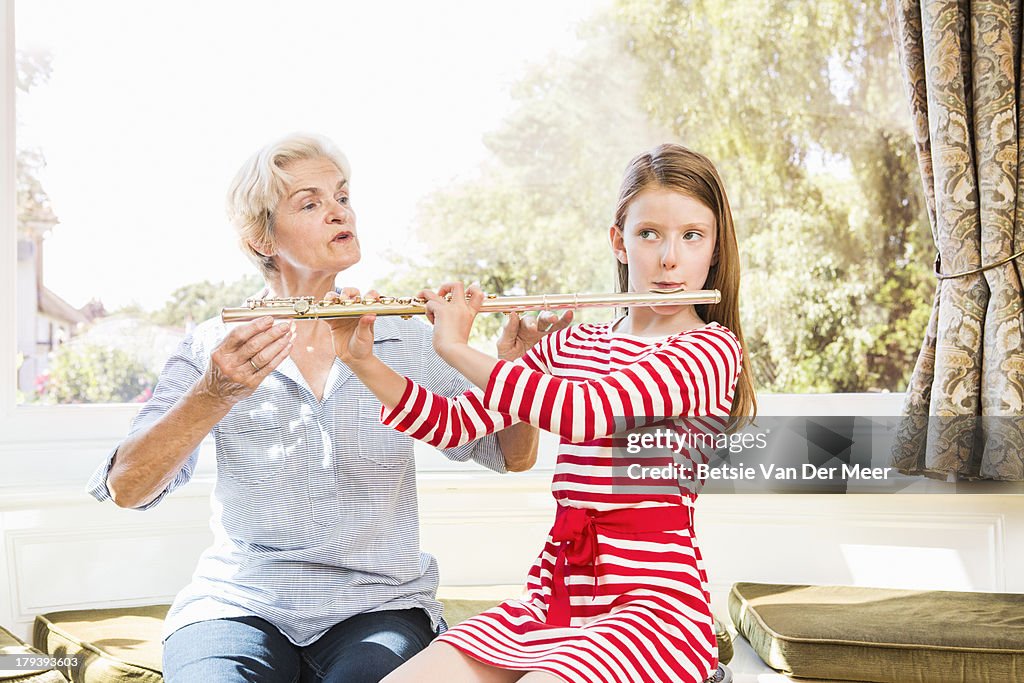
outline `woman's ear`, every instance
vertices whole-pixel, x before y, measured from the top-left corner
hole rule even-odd
[[[274,251],[272,245],[265,243],[259,243],[251,241],[247,243],[252,250],[264,258],[274,256]]]
[[[628,263],[624,242],[624,237],[621,228],[617,225],[613,224],[609,230],[609,238],[612,250],[615,257],[620,263],[624,264]]]

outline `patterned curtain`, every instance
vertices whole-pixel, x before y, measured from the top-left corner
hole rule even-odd
[[[1024,268],[1024,163],[1020,0],[889,0],[889,17],[905,80],[913,118],[917,150],[936,249],[937,287],[932,314],[905,400],[904,415],[893,455],[894,465],[902,472],[946,479],[1024,480],[1024,299],[1021,273]]]

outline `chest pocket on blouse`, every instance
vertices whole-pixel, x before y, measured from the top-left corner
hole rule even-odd
[[[243,401],[234,407],[216,427],[218,475],[222,474],[241,483],[259,483],[280,474],[285,465],[286,451],[283,441],[283,420],[279,409],[273,405],[253,405]]]
[[[358,423],[356,432],[360,457],[386,467],[401,467],[410,463],[413,459],[412,439],[406,435],[382,424],[380,420],[381,405],[375,398],[358,398]]]

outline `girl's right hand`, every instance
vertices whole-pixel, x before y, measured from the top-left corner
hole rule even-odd
[[[426,300],[425,308],[428,320],[434,325],[433,342],[434,348],[442,358],[446,358],[446,354],[457,351],[467,344],[476,315],[480,312],[482,303],[485,295],[477,282],[467,288],[460,282],[450,282],[442,285],[436,293],[426,290],[421,291],[419,296]]]
[[[287,322],[280,322],[275,325],[271,317],[264,317],[233,329],[213,351],[206,371],[197,386],[197,390],[217,402],[229,407],[253,394],[262,381],[290,354],[293,338],[292,325]]]

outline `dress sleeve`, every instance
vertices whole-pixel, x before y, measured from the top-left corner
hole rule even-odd
[[[723,327],[692,332],[669,339],[662,347],[624,368],[594,379],[572,380],[534,371],[522,364],[499,361],[492,372],[482,402],[483,408],[511,415],[574,443],[586,442],[669,417],[690,416],[728,416],[741,367],[741,349],[735,336]]]
[[[483,403],[483,391],[473,387],[469,382],[437,356],[431,346],[426,353],[428,368],[432,360],[441,366],[426,374],[426,378],[434,378],[433,385],[449,383],[446,391],[423,385],[407,378],[405,391],[399,403],[392,410],[382,406],[381,420],[384,424],[440,449],[452,460],[466,460],[456,450],[512,425],[520,420],[506,412],[488,410]],[[550,360],[554,346],[564,340],[571,328],[566,328],[554,334],[546,335],[514,363],[532,372],[546,373],[550,371]],[[477,447],[486,449],[488,439],[484,438]],[[494,469],[487,461],[481,461],[484,465]],[[437,376],[444,376],[444,381],[437,381]],[[474,454],[473,459],[480,462],[480,458]]]
[[[495,472],[504,473],[507,469],[497,438],[492,434],[518,421],[509,416],[483,410],[478,411],[462,397],[475,391],[478,397],[476,403],[481,406],[482,392],[476,390],[469,381],[437,355],[432,346],[432,329],[424,326],[418,346],[421,360],[418,373],[407,376],[406,392],[402,402],[392,410],[382,407],[381,421],[439,449],[446,458],[458,462],[473,461]],[[445,415],[444,428],[437,428],[440,413]],[[448,402],[459,402],[455,411],[446,408]],[[429,407],[430,413],[419,412]]]
[[[381,420],[384,424],[440,449],[450,449],[457,448],[510,426],[518,421],[506,413],[487,410],[483,404],[483,390],[471,389],[456,397],[449,397],[430,391],[406,377],[406,389],[401,399],[394,409],[382,408]]]

